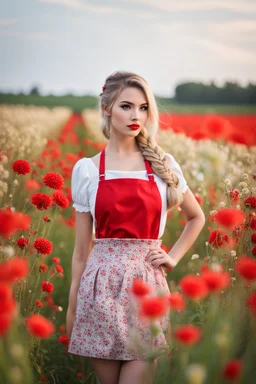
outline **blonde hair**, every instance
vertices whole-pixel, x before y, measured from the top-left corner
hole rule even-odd
[[[107,107],[110,112],[116,100],[124,89],[127,87],[135,87],[143,91],[148,103],[148,117],[145,125],[137,136],[136,140],[144,158],[150,161],[153,172],[167,183],[167,209],[170,209],[177,205],[181,204],[183,200],[183,196],[180,190],[178,189],[179,181],[178,177],[174,171],[170,168],[166,154],[160,146],[156,143],[155,138],[159,128],[159,116],[158,109],[155,98],[151,89],[145,79],[139,75],[131,72],[118,71],[108,76],[105,82],[104,90],[100,95],[99,108],[101,115],[101,128],[104,135],[107,139],[110,139],[111,117],[106,115],[103,109],[103,105]]]

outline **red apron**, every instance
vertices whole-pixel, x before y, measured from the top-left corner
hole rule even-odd
[[[152,169],[149,161],[145,159],[145,164],[148,175],[148,180],[132,178],[120,178],[105,180],[105,148],[100,155],[99,180],[98,188],[96,196],[95,209],[95,238],[127,238],[150,239],[158,239],[161,216],[162,202],[161,196],[153,175]]]

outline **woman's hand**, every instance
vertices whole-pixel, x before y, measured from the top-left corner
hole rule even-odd
[[[151,263],[153,267],[158,267],[161,265],[163,265],[167,267],[168,268],[172,268],[176,266],[177,265],[177,261],[175,260],[167,253],[160,247],[158,248],[157,248],[149,250],[149,251],[145,259],[146,261]]]

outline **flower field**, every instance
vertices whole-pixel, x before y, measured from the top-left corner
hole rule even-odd
[[[218,116],[197,117],[191,116],[160,115],[161,129],[158,134],[157,140],[164,150],[172,154],[180,164],[188,184],[206,215],[206,224],[195,243],[174,269],[165,269],[171,292],[170,296],[151,295],[151,287],[141,280],[135,280],[131,292],[142,316],[146,318],[153,338],[159,333],[154,320],[165,314],[169,314],[171,331],[168,350],[154,350],[153,344],[146,349],[148,359],[159,358],[154,384],[170,383],[177,384],[254,383],[256,352],[256,162],[255,117],[239,117],[235,120]],[[68,340],[65,325],[71,274],[71,264],[75,235],[75,219],[71,196],[70,181],[73,166],[82,156],[91,157],[105,147],[106,141],[99,129],[99,115],[95,110],[85,109],[82,114],[72,114],[68,108],[18,107],[1,106],[0,112],[1,131],[0,136],[0,283],[0,368],[4,383],[12,384],[57,383],[97,383],[96,375],[87,359],[67,353]],[[170,250],[182,232],[186,222],[182,210],[178,207],[169,212],[162,246]],[[136,329],[131,343],[136,342]]]

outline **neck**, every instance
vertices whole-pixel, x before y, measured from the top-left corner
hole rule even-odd
[[[141,152],[139,146],[134,138],[127,137],[127,138],[121,140],[117,140],[117,138],[113,137],[111,137],[105,149],[105,154],[109,153],[119,155],[127,155],[131,154],[135,152]]]

